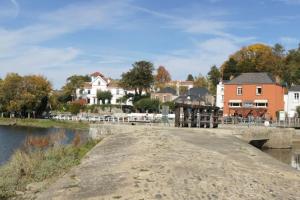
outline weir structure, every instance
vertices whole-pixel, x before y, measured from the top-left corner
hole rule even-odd
[[[220,109],[212,104],[212,99],[208,96],[201,96],[187,95],[186,95],[178,97],[175,101],[175,127],[187,127],[210,128],[217,128],[218,126],[219,111]]]

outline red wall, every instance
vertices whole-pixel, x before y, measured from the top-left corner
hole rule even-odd
[[[229,113],[229,100],[240,100],[245,101],[264,100],[268,100],[267,114],[271,116],[273,118],[271,119],[276,119],[276,111],[283,110],[284,110],[284,88],[276,84],[258,84],[252,85],[254,84],[233,85],[229,84],[225,84],[224,87],[224,111],[223,109],[224,115],[228,116],[233,114],[234,113]],[[256,86],[261,86],[262,88],[262,94],[260,95],[256,95]],[[243,94],[241,95],[237,95],[237,88],[238,86],[242,86],[243,90]]]

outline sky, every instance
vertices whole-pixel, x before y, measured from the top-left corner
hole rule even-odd
[[[98,71],[111,78],[118,79],[122,73],[128,71],[134,62],[141,60],[151,61],[156,68],[162,64],[170,73],[173,79],[185,79],[189,73],[196,75],[206,75],[212,65],[220,66],[229,56],[244,46],[255,43],[263,43],[269,45],[280,43],[287,49],[297,48],[300,38],[300,0],[158,0],[26,0],[0,0],[0,77],[4,78],[7,73],[14,72],[24,75],[33,74],[43,75],[49,79],[56,90],[66,83],[66,78],[74,74],[83,75]]]

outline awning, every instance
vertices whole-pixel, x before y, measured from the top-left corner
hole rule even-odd
[[[268,103],[268,100],[254,100],[255,103]]]
[[[241,100],[229,100],[229,103],[241,103],[243,101]]]

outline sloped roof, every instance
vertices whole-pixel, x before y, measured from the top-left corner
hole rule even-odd
[[[111,80],[108,85],[108,87],[112,87],[116,88],[121,87],[119,85],[119,81],[115,80]]]
[[[208,89],[203,87],[196,87],[192,88],[187,91],[187,95],[196,96],[200,97],[208,95],[209,93]]]
[[[92,86],[90,82],[85,82],[83,86],[83,87],[87,89],[92,88]]]
[[[231,80],[223,84],[272,84],[276,83],[274,79],[267,73],[263,72],[261,73],[243,73],[240,75]]]
[[[95,72],[90,75],[92,77],[96,77],[100,76],[104,81],[108,82],[109,80],[109,79],[105,77],[102,73],[98,72]]]
[[[300,85],[294,85],[290,87],[289,91],[300,91]]]
[[[169,93],[175,95],[176,95],[176,90],[170,87],[166,87],[164,88],[158,92],[156,93]]]

